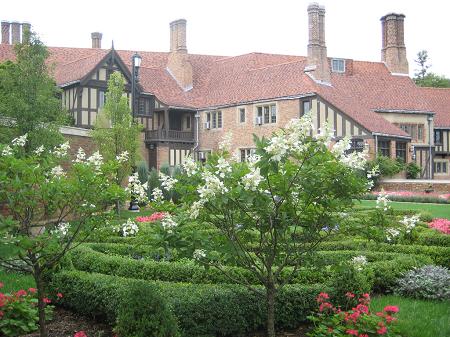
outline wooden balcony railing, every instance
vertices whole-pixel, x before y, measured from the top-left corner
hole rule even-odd
[[[162,141],[177,142],[194,142],[194,131],[183,131],[171,130],[159,129],[157,130],[149,130],[145,131],[145,141],[148,142]]]

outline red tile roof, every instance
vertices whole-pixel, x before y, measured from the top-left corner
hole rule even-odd
[[[307,58],[299,56],[253,53],[232,57],[198,55],[190,54],[189,59],[193,68],[193,89],[185,92],[178,85],[166,69],[168,53],[158,52],[139,52],[142,58],[140,74],[140,83],[146,92],[155,94],[158,99],[171,106],[188,107],[202,109],[237,104],[259,100],[268,100],[276,98],[316,93],[370,131],[392,135],[405,136],[408,135],[383,118],[376,110],[420,110],[427,111],[437,109],[438,118],[435,125],[450,125],[448,114],[448,90],[435,95],[422,88],[418,88],[408,76],[393,76],[382,62],[364,62],[347,60],[348,70],[345,74],[332,74],[332,86],[319,85],[304,72]],[[49,62],[55,64],[54,76],[58,84],[62,85],[81,79],[94,68],[109,51],[102,49],[66,48],[49,47],[50,55]],[[0,49],[0,61],[14,58],[12,46],[1,44]],[[131,59],[133,51],[116,51],[126,66],[131,67]]]
[[[436,113],[435,117],[434,122],[435,127],[450,128],[450,88],[419,88],[419,89],[425,97],[429,105],[430,109]]]

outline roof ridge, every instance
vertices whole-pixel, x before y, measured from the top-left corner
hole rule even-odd
[[[281,63],[273,64],[257,68],[252,68],[247,71],[253,71],[265,69],[274,67],[281,66],[289,64],[304,62],[306,60],[295,60],[293,61],[285,62]]]

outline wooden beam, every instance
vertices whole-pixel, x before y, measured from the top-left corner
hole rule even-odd
[[[169,110],[170,109],[166,108],[164,110],[164,129],[169,130],[170,130],[169,119]]]

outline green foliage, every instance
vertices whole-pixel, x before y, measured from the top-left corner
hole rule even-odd
[[[377,166],[379,167],[380,175],[374,181],[376,187],[379,178],[384,177],[390,177],[396,174],[401,172],[404,168],[404,164],[398,160],[389,158],[390,157],[383,156],[379,154],[376,158],[366,163],[366,171],[370,171],[372,169]]]
[[[148,283],[144,284],[132,283],[126,289],[125,293],[121,294],[121,302],[117,314],[115,331],[118,335],[126,337],[175,337],[178,335],[177,330],[177,324],[176,320],[158,291],[156,286]]]
[[[417,179],[421,171],[421,168],[415,162],[411,162],[407,164],[405,168],[406,172],[406,178],[409,179]]]
[[[447,248],[449,252],[447,253],[450,253],[450,235],[443,234],[436,230],[428,229],[418,233],[417,242],[417,243],[426,246],[434,246],[447,247]],[[448,266],[450,266],[450,259],[447,260]]]
[[[265,306],[262,288],[256,288],[257,292],[253,292],[242,286],[234,285],[219,285],[157,282],[146,282],[98,274],[90,274],[78,271],[64,271],[54,275],[52,287],[60,289],[64,294],[63,305],[76,311],[93,317],[104,318],[113,325],[116,321],[118,308],[122,303],[126,304],[122,297],[127,295],[126,290],[133,284],[136,288],[149,286],[151,290],[156,288],[163,301],[166,301],[177,320],[181,336],[188,337],[240,336],[246,333],[260,329],[265,325]],[[281,328],[294,328],[306,320],[306,317],[315,306],[315,297],[320,291],[329,289],[320,285],[312,286],[287,285],[280,290],[276,305],[277,315],[277,326]],[[164,317],[154,314],[152,307],[145,306],[139,315],[144,318],[147,314],[152,317],[160,317],[161,326],[173,320],[169,317]],[[122,309],[127,310],[127,305]]]
[[[431,72],[427,74],[422,78],[418,79],[420,78],[415,79],[415,83],[419,86],[424,87],[447,88],[450,88],[450,79],[442,75],[440,75],[436,74]]]
[[[149,171],[147,163],[144,161],[139,161],[137,164],[137,169],[139,180],[141,183],[142,184],[146,183],[148,181]]]
[[[438,197],[432,196],[419,195],[413,196],[391,195],[389,195],[389,199],[392,201],[404,202],[419,203],[428,203],[449,204],[450,200]],[[361,198],[364,200],[375,200],[377,199],[377,195],[375,194],[366,194]],[[428,214],[431,216],[429,213]],[[432,217],[430,220],[431,221]]]
[[[46,62],[49,54],[47,48],[33,32],[26,38],[24,43],[15,44],[14,48],[16,56],[16,62],[8,61],[0,65],[0,116],[9,118],[9,128],[2,128],[0,135],[0,143],[6,143],[21,135],[28,134],[29,140],[24,150],[29,153],[41,145],[50,148],[62,142],[62,136],[59,131],[59,126],[67,121],[66,113],[62,110],[60,101],[58,97],[60,91],[57,87],[52,77],[51,70]]]

